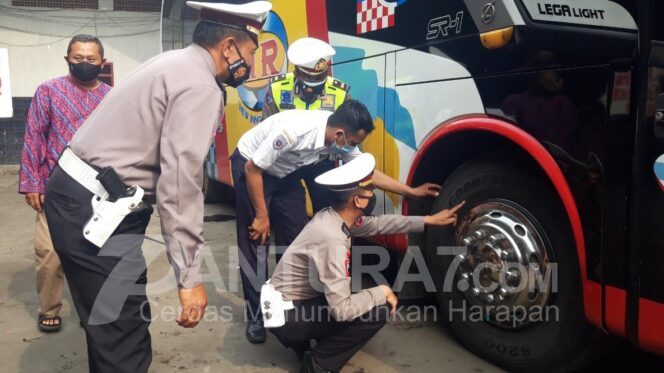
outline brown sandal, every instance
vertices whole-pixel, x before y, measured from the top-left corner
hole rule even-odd
[[[62,325],[62,320],[60,316],[48,317],[44,315],[40,314],[39,316],[38,325],[39,329],[44,332],[56,332],[60,330]],[[46,324],[47,321],[57,321],[57,323],[50,324]]]

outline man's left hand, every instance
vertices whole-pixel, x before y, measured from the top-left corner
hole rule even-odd
[[[439,193],[442,188],[440,185],[432,183],[425,183],[417,187],[411,189],[409,197],[417,198],[428,197],[438,197]]]
[[[30,192],[32,193],[26,193],[25,196],[26,203],[30,205],[35,211],[42,212],[43,208],[44,198],[44,194],[40,193],[34,193]]]

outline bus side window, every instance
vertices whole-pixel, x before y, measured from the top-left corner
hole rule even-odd
[[[653,41],[651,47],[650,64],[648,72],[647,102],[646,107],[646,118],[653,118],[657,109],[664,109],[661,104],[656,106],[656,97],[664,92],[664,41]],[[664,119],[660,119],[659,121],[664,121]]]

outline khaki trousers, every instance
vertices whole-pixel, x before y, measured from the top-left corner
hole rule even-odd
[[[62,307],[62,299],[64,284],[64,276],[62,267],[58,255],[55,251],[52,243],[45,215],[43,211],[37,213],[36,223],[34,237],[34,244],[36,256],[35,261],[35,266],[37,277],[37,290],[39,298],[39,312],[47,317],[52,317],[58,315]]]

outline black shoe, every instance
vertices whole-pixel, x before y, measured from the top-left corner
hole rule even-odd
[[[304,361],[305,356],[305,352],[306,353],[310,351],[307,349],[293,348],[293,350],[295,353],[299,361]]]
[[[310,351],[311,349],[310,341],[309,340],[293,344],[289,346],[295,353],[299,361],[303,361],[305,352]]]
[[[299,373],[332,373],[332,371],[326,369],[319,366],[315,360],[311,351],[305,351],[304,356],[303,363],[300,369]]]
[[[251,343],[256,344],[264,343],[267,337],[265,329],[263,325],[263,320],[254,320],[249,322],[247,325],[246,332],[246,336],[247,340]]]

